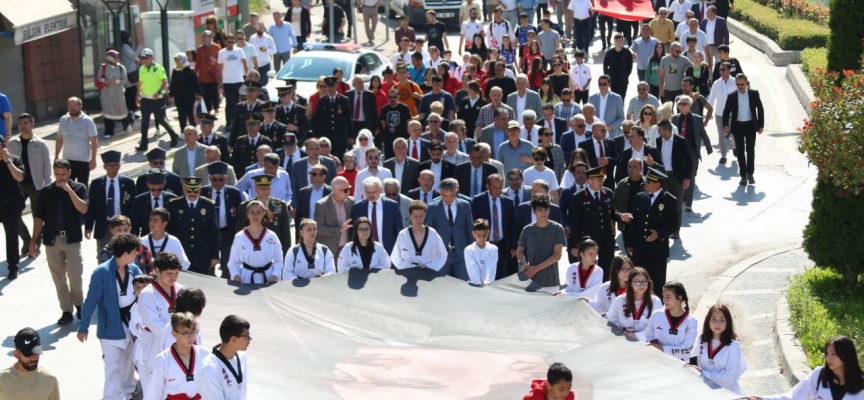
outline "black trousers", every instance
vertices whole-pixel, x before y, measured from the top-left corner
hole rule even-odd
[[[155,99],[142,98],[140,102],[142,119],[141,120],[141,145],[146,147],[148,139],[148,132],[151,115],[154,115],[155,123],[166,129],[166,130],[173,138],[177,135],[167,121],[165,113],[165,98]]]
[[[39,195],[39,191],[37,191],[32,183],[20,183],[24,194],[25,203],[28,197],[31,203],[31,211],[35,208],[38,203]],[[21,215],[19,219],[18,232],[18,236],[21,238],[25,245],[28,245],[32,237],[23,219],[23,215]],[[41,246],[42,242],[40,234],[40,238],[37,238],[37,243]]]
[[[600,33],[600,37],[604,48],[612,47],[611,40],[613,32],[613,26],[614,18],[600,14],[598,18],[599,27]]]
[[[755,160],[755,144],[757,133],[755,127],[751,120],[747,122],[737,122],[732,130],[733,137],[735,141],[737,152],[737,158],[739,166],[739,172],[741,177],[746,177],[754,174]]]
[[[125,100],[130,117],[138,108],[136,103],[137,97],[137,86],[132,86],[125,89],[124,94]]]
[[[582,104],[583,105],[588,103],[589,94],[588,90],[583,90],[581,91],[573,91],[573,101],[578,104]]]
[[[181,133],[187,125],[195,126],[194,118],[195,106],[195,98],[178,100],[175,97],[175,103],[177,110]]]
[[[610,90],[615,93],[619,95],[622,99],[627,97],[625,97],[629,83],[628,76],[611,76]]]
[[[623,33],[623,34],[628,46],[630,46],[635,38],[639,38],[639,26],[638,21],[625,21],[620,19],[616,21],[616,31]]]
[[[219,106],[219,100],[218,83],[200,83],[203,93],[203,97],[208,114],[212,111],[218,112]]]
[[[239,102],[239,90],[243,83],[239,83],[229,83],[227,84],[223,83],[223,92],[225,99],[225,108],[226,126],[232,126],[236,116],[236,106]]]
[[[233,244],[234,234],[230,227],[228,227],[219,230],[220,258],[221,278],[230,279],[231,277],[227,266],[230,256],[230,250]]]
[[[104,122],[105,131],[103,132],[106,134],[113,135],[116,127],[117,120],[107,118],[103,118]],[[124,130],[130,125],[131,121],[128,116],[125,119],[119,120],[122,124]]]
[[[9,271],[17,271],[20,258],[18,238],[19,219],[20,219],[19,213],[11,212],[8,210],[9,206],[0,200],[0,223],[4,225],[4,230],[6,246],[6,258]]]
[[[515,258],[510,256],[510,244],[502,240],[498,242],[489,242],[498,248],[498,262],[496,268],[496,280],[500,280],[518,272],[518,264]]]
[[[89,162],[85,161],[75,161],[69,160],[71,167],[71,171],[70,178],[75,180],[89,187],[89,177],[90,171],[89,166]]]

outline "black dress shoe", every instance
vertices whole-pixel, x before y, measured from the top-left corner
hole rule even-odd
[[[755,180],[752,174],[748,176],[748,180],[749,184],[755,184]]]
[[[727,159],[724,155],[724,157],[720,157],[722,158],[719,160],[719,163],[725,165],[727,163]]]
[[[69,324],[73,322],[73,316],[71,312],[63,312],[62,316],[61,317],[57,322],[58,325],[64,325]]]
[[[743,176],[739,182],[739,185],[744,186],[748,185],[747,184],[747,178],[744,177]]]
[[[146,152],[148,147],[145,145],[140,145],[135,148],[135,150],[138,152]]]
[[[17,279],[18,275],[18,270],[16,269],[10,269],[7,275],[7,279],[9,280],[13,280]]]
[[[179,137],[175,134],[173,135],[171,135],[170,143],[170,147],[176,147],[179,141]]]
[[[82,306],[75,306],[76,311],[75,315],[78,320],[81,320],[82,315],[81,314],[81,310]]]

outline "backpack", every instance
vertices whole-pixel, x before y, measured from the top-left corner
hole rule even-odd
[[[94,77],[95,85],[97,89],[100,93],[104,86],[104,83],[100,80],[105,78],[106,64],[101,62],[100,69],[101,72],[99,76]]]

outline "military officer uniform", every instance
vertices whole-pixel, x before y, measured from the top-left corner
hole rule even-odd
[[[238,179],[242,178],[247,167],[258,162],[256,155],[257,148],[265,144],[273,148],[273,142],[268,138],[258,134],[254,139],[246,135],[238,137],[234,145],[232,156],[232,164]],[[258,114],[248,114],[243,122],[247,125],[258,125],[263,121],[263,117]]]
[[[310,132],[309,137],[328,137],[331,141],[331,154],[340,157],[345,153],[348,147],[348,138],[353,132],[353,122],[351,116],[351,107],[347,97],[337,93],[332,97],[325,95],[320,98],[312,120],[312,126],[314,126],[314,131]],[[325,79],[325,84],[329,87],[334,87],[337,83],[338,79],[332,76]]]
[[[259,114],[266,103],[258,99],[253,103],[250,104],[247,100],[240,101],[235,107],[235,120],[230,129],[229,144],[233,144],[236,140],[244,131],[244,126],[243,122],[248,114]],[[249,90],[260,91],[261,87],[260,83],[253,81],[246,81],[245,85],[247,89],[247,94]]]
[[[262,108],[262,113],[264,113],[265,118],[261,125],[259,132],[261,136],[269,138],[273,143],[273,149],[274,151],[282,146],[281,142],[283,137],[287,132],[287,126],[275,119],[271,122],[267,122],[267,118],[268,113],[273,113],[275,118],[277,103],[270,102]]]
[[[135,198],[132,205],[130,218],[132,223],[132,234],[140,237],[144,237],[150,233],[149,222],[150,214],[153,209],[160,207],[167,207],[168,202],[178,196],[173,192],[165,190],[167,176],[166,171],[157,168],[149,170],[146,174],[142,175],[146,181],[144,191],[139,193]],[[149,188],[154,187],[152,192]]]
[[[154,148],[146,154],[148,161],[151,165],[151,169],[162,169],[165,177],[164,189],[172,193],[179,194],[183,193],[183,189],[180,176],[170,171],[165,169],[165,162],[167,155],[164,149],[158,148]],[[140,175],[136,181],[136,193],[143,193],[148,192],[147,181],[146,175]],[[161,166],[153,166],[153,162],[161,162]]]
[[[584,236],[588,236],[598,244],[598,264],[604,271],[604,281],[608,280],[615,248],[615,233],[611,221],[621,222],[620,215],[612,203],[613,191],[604,186],[598,192],[592,193],[586,184],[586,188],[574,194],[570,200],[568,213],[571,232],[569,240],[569,250],[576,249]],[[588,178],[600,178],[605,180],[606,176],[603,172],[602,167],[597,167],[586,171]]]
[[[656,169],[649,167],[645,182],[646,191],[638,193],[634,202],[633,219],[625,237],[625,244],[628,250],[632,252],[632,258],[634,265],[644,267],[648,272],[654,283],[654,290],[656,295],[661,296],[663,286],[666,282],[667,261],[669,256],[669,238],[678,228],[678,220],[680,212],[677,199],[661,187],[663,181],[667,176]],[[652,235],[655,230],[658,238],[649,242],[647,238]]]
[[[279,104],[276,108],[276,120],[286,125],[287,130],[296,134],[301,140],[305,141],[309,127],[309,118],[307,114],[307,109],[297,101],[290,104]],[[277,88],[281,101],[294,86],[289,86]],[[288,127],[289,124],[295,127]]]
[[[189,271],[207,275],[214,275],[214,269],[210,266],[219,259],[219,244],[218,235],[213,234],[217,229],[215,202],[210,199],[199,195],[203,180],[197,177],[184,177],[183,182],[186,195],[169,200],[167,208],[172,215],[168,225],[168,232],[179,240],[183,245],[184,250],[190,261]]]
[[[137,193],[135,182],[129,177],[119,174],[115,177],[110,179],[107,175],[94,179],[89,185],[89,196],[91,200],[85,219],[85,232],[94,234],[92,238],[97,241],[97,250],[101,251],[111,239],[111,234],[108,228],[108,221],[115,216],[121,215],[130,216],[134,199]],[[120,163],[122,154],[118,151],[112,150],[101,154],[102,164]]]
[[[253,177],[256,188],[266,190],[269,197],[265,203],[273,215],[272,221],[262,224],[268,229],[275,232],[281,243],[283,254],[287,252],[292,246],[290,222],[290,213],[291,207],[287,202],[269,195],[269,189],[271,188],[274,176],[265,174]],[[248,201],[244,201],[240,206],[237,213],[236,224],[234,228],[235,233],[240,231],[249,225],[246,208],[250,200],[262,200],[257,196]]]
[[[215,146],[219,148],[221,161],[226,162],[230,162],[230,152],[228,139],[218,134],[217,132],[213,131],[212,134],[212,138],[208,135],[200,134],[197,142],[204,144],[206,146]],[[217,117],[211,114],[205,113],[199,115],[199,121],[200,125],[215,125]]]
[[[237,188],[226,184],[220,189],[216,190],[212,185],[204,186],[201,191],[201,196],[208,198],[214,201],[219,240],[221,275],[222,278],[230,278],[227,266],[235,235],[234,227],[236,226],[237,213],[242,202],[246,200],[247,196]],[[218,178],[224,179],[228,172],[228,165],[222,162],[215,162],[208,165],[207,169],[210,180]]]

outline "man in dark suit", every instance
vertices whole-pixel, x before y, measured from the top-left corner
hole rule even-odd
[[[434,189],[435,179],[434,173],[430,170],[420,171],[417,181],[419,186],[409,191],[408,196],[409,197],[414,200],[420,200],[427,204],[427,206],[432,203],[432,201],[440,196],[440,193]]]
[[[321,97],[316,108],[311,121],[311,125],[315,127],[314,132],[310,132],[310,137],[326,137],[330,138],[332,145],[330,154],[341,155],[345,153],[349,144],[349,138],[353,138],[354,129],[351,108],[348,98],[336,92],[336,85],[338,80],[335,76],[331,76],[325,79],[325,84],[327,88],[327,92],[325,96]]]
[[[710,65],[714,64],[715,56],[719,60],[717,53],[718,46],[730,44],[730,35],[727,21],[729,6],[729,0],[717,0],[714,5],[708,7],[705,19],[701,19],[699,24],[700,30],[707,33],[709,24],[713,25],[713,37],[708,39],[710,43],[706,43],[705,51],[706,55],[706,62]],[[697,19],[700,13],[696,13]],[[720,9],[725,7],[725,11]]]
[[[588,169],[588,165],[581,161],[574,164],[572,171],[573,171],[575,179],[575,183],[569,187],[564,189],[559,197],[559,205],[562,216],[562,225],[565,230],[565,236],[569,238],[571,233],[569,217],[570,207],[571,202],[574,202],[574,195],[583,190],[587,189],[587,177],[586,172]],[[574,257],[573,255],[568,253],[568,258],[571,263],[576,262],[578,257]]]
[[[480,146],[475,144],[470,153],[470,162],[464,162],[456,166],[455,171],[455,177],[459,184],[459,193],[472,198],[484,191],[484,183],[490,175],[497,174],[497,168],[490,164],[484,162],[483,150]]]
[[[736,79],[737,92],[728,95],[723,115],[723,126],[726,133],[731,132],[735,141],[740,174],[741,178],[740,185],[755,184],[754,174],[755,160],[755,142],[757,133],[762,134],[764,126],[764,109],[758,91],[749,89],[749,82],[745,74],[737,74]],[[750,111],[745,113],[740,112],[739,105],[744,105],[743,109]]]
[[[418,121],[411,121],[407,123],[409,136],[408,141],[408,156],[422,162],[428,160],[429,148],[431,144],[428,140],[421,138],[422,132],[422,124]],[[443,155],[443,149],[442,151],[442,157]]]
[[[419,166],[419,171],[430,170],[435,174],[435,182],[440,184],[445,178],[451,178],[455,176],[455,165],[449,162],[443,160],[444,147],[440,142],[436,141],[431,144],[428,151],[429,159],[420,163]]]
[[[273,175],[264,174],[253,177],[255,187],[256,197],[243,202],[238,209],[237,216],[234,228],[235,233],[238,232],[248,226],[248,218],[246,214],[246,208],[251,200],[258,200],[265,204],[271,212],[273,216],[272,221],[264,223],[264,226],[275,233],[279,239],[282,247],[282,254],[286,253],[292,246],[292,242],[290,224],[290,211],[291,207],[283,200],[271,196],[271,190],[274,178]]]
[[[276,110],[276,120],[286,125],[287,132],[292,132],[299,136],[304,141],[309,129],[309,118],[307,114],[307,109],[294,101],[295,95],[295,85],[288,85],[288,86],[276,88],[279,98],[279,104]]]
[[[549,185],[544,181],[537,180],[532,184],[531,189],[530,196],[516,207],[516,224],[514,227],[514,238],[511,244],[511,248],[514,252],[518,246],[518,239],[521,234],[524,227],[536,221],[531,204],[531,198],[538,194],[549,196]],[[562,214],[559,206],[555,204],[551,204],[549,219],[563,225]]]
[[[661,162],[661,157],[658,149],[652,145],[645,143],[644,130],[638,127],[633,127],[627,135],[631,147],[623,151],[616,168],[616,173],[615,180],[618,181],[628,176],[628,163],[635,155],[642,160],[643,170],[643,175],[647,173],[647,168],[655,163]]]
[[[701,152],[700,147],[705,146],[708,156],[713,152],[710,140],[704,127],[704,118],[692,112],[693,100],[690,96],[682,96],[677,103],[680,113],[673,116],[671,119],[672,124],[677,127],[680,134],[685,137],[691,157],[691,172],[689,176],[690,182],[689,186],[684,193],[684,199],[685,211],[692,212],[692,207],[695,185],[695,178],[701,158]]]
[[[663,180],[663,188],[676,198],[679,212],[681,211],[682,207],[684,191],[690,186],[690,175],[692,172],[692,162],[691,155],[686,140],[679,135],[675,135],[672,131],[672,123],[669,121],[661,121],[658,125],[659,136],[656,140],[657,146],[661,155],[662,164],[668,177]],[[679,236],[680,220],[678,216],[678,227],[671,237],[676,240]]]
[[[276,119],[276,111],[277,103],[270,102],[262,107],[262,114],[264,119],[258,132],[263,136],[269,138],[273,143],[274,149],[282,147],[281,143],[287,131],[287,126]]]
[[[669,238],[676,230],[679,224],[680,212],[677,199],[667,191],[662,189],[662,182],[667,176],[655,168],[650,168],[644,184],[645,191],[637,194],[632,213],[633,217],[630,223],[632,228],[627,230],[625,237],[625,246],[634,264],[646,268],[654,284],[654,292],[657,296],[662,295],[662,288],[666,281],[667,262],[669,255]]]
[[[221,273],[222,278],[230,279],[227,265],[235,234],[234,229],[236,225],[237,213],[240,206],[247,198],[246,194],[234,187],[227,185],[228,164],[221,162],[214,162],[207,166],[208,175],[211,185],[205,186],[201,189],[201,196],[213,200],[215,208],[216,225],[218,233]]]
[[[564,154],[566,162],[565,165],[570,165],[572,154],[573,152],[578,146],[582,142],[591,138],[591,133],[587,131],[587,126],[584,117],[577,115],[572,118],[572,129],[567,131],[561,136],[560,145]]]
[[[599,167],[605,167],[606,180],[604,184],[607,187],[614,190],[614,170],[618,160],[618,154],[613,141],[607,138],[607,129],[605,123],[597,119],[592,125],[592,139],[583,141],[579,145],[587,154],[590,168]]]
[[[542,107],[543,118],[537,123],[539,127],[550,127],[552,130],[554,143],[560,143],[562,136],[568,129],[568,124],[566,120],[554,116],[554,105],[550,104],[547,104]]]
[[[458,197],[459,185],[455,179],[447,178],[442,181],[439,187],[441,196],[430,205],[427,212],[425,224],[437,231],[448,250],[447,262],[439,271],[444,275],[449,275],[465,281],[469,280],[464,257],[464,249],[473,242],[472,228],[474,220],[472,216],[471,206],[469,202]]]
[[[468,83],[468,96],[459,103],[457,112],[458,118],[465,121],[466,132],[473,136],[475,131],[476,125],[475,125],[479,116],[481,108],[482,108],[489,103],[481,97],[481,87],[479,83],[480,82]]]
[[[155,148],[146,153],[150,169],[161,169],[165,176],[164,189],[169,192],[174,193],[182,193],[182,184],[179,176],[171,171],[165,169],[166,161],[166,151],[160,148]],[[140,194],[148,191],[148,183],[146,175],[139,175],[136,181],[136,193]],[[149,219],[149,210],[144,221],[146,226]]]
[[[130,218],[132,222],[132,230],[131,234],[141,237],[148,235],[150,233],[149,222],[150,214],[154,208],[165,207],[168,201],[176,197],[175,193],[165,189],[167,176],[165,171],[161,169],[152,169],[142,176],[145,183],[145,189],[138,194],[135,198],[132,205]]]
[[[213,200],[200,196],[203,179],[195,177],[183,177],[185,196],[172,198],[166,207],[171,214],[167,232],[176,237],[183,245],[183,249],[190,261],[189,271],[211,276],[215,275],[215,267],[219,260],[219,237],[212,233],[217,232],[215,205]]]
[[[227,138],[220,135],[213,130],[217,117],[211,114],[205,113],[199,115],[199,129],[202,131],[197,141],[207,146],[216,146],[219,148],[221,156],[221,161],[228,163],[230,160],[229,143]]]
[[[235,107],[235,119],[231,127],[228,141],[229,145],[234,146],[238,137],[242,135],[245,120],[248,114],[260,114],[263,107],[266,103],[258,99],[261,87],[260,83],[253,81],[247,81],[243,84],[246,86],[247,93],[244,101],[238,103]]]
[[[394,178],[400,182],[401,193],[407,195],[410,191],[418,186],[419,168],[419,162],[415,159],[408,157],[408,147],[407,140],[398,137],[393,144],[393,149],[394,157],[384,161],[384,167],[392,172]]]
[[[345,93],[350,106],[350,114],[353,121],[353,127],[352,138],[357,136],[360,130],[367,129],[373,133],[373,135],[377,135],[380,128],[380,121],[379,110],[377,106],[377,101],[374,93],[364,89],[364,82],[361,76],[355,75],[352,81],[354,89]],[[358,97],[358,93],[363,94]]]
[[[298,147],[298,139],[295,133],[289,132],[284,135],[282,143],[282,148],[275,150],[280,158],[280,167],[286,171],[290,176],[293,172],[293,166],[301,159],[308,156],[306,152]]]
[[[498,249],[498,262],[496,272],[496,280],[506,277],[518,272],[518,265],[511,249],[513,241],[517,241],[518,237],[513,231],[515,211],[512,200],[502,195],[504,183],[502,176],[496,173],[489,176],[486,180],[486,191],[475,196],[472,200],[472,216],[475,220],[482,218],[488,220],[490,224],[489,242],[495,245]]]
[[[609,271],[615,251],[615,234],[613,222],[628,222],[631,216],[627,214],[620,214],[614,207],[612,203],[613,191],[603,185],[606,177],[601,166],[587,170],[588,182],[588,188],[575,194],[569,202],[569,208],[568,212],[570,233],[569,242],[570,253],[574,258],[578,258],[578,246],[586,235],[596,242],[598,246],[598,263],[604,270],[604,281],[609,279]]]
[[[355,188],[355,190],[364,190],[366,198],[356,203],[353,208],[352,215],[352,220],[356,221],[360,217],[368,217],[372,223],[373,229],[372,239],[382,244],[385,250],[389,252],[394,248],[397,236],[403,228],[403,220],[399,206],[395,201],[381,197],[383,190],[383,184],[380,180],[374,179],[368,179],[369,184],[364,184],[363,188]]]
[[[508,186],[503,191],[504,196],[510,198],[513,202],[514,209],[518,208],[518,205],[526,201],[531,201],[531,186],[524,186],[524,178],[521,170],[517,169],[513,169],[507,172]]]
[[[263,117],[259,114],[247,114],[245,118],[239,123],[245,124],[247,135],[239,136],[233,144],[232,165],[239,180],[245,174],[246,168],[250,165],[258,163],[256,155],[258,147],[266,144],[272,149],[272,142],[269,138],[262,136],[259,132],[260,127]]]
[[[133,202],[137,192],[135,182],[130,178],[124,175],[119,175],[121,163],[121,155],[119,151],[111,150],[100,155],[107,175],[92,180],[89,189],[90,204],[85,219],[85,238],[90,239],[95,227],[95,233],[93,237],[97,242],[97,255],[111,239],[111,234],[108,228],[108,222],[113,216],[121,215],[130,216]]]
[[[328,174],[326,167],[320,164],[315,164],[311,169],[309,176],[310,184],[300,189],[292,202],[293,207],[292,212],[294,219],[294,225],[296,229],[297,238],[301,237],[299,229],[300,223],[303,218],[314,219],[315,203],[331,193],[332,189],[331,186],[325,184],[325,180]]]
[[[311,166],[321,165],[325,167],[324,184],[331,184],[336,175],[336,166],[334,161],[328,157],[320,156],[320,144],[318,139],[310,138],[306,140],[305,146],[307,151],[307,156],[295,162],[292,168],[291,179],[292,193],[297,193],[303,188],[310,185]]]

